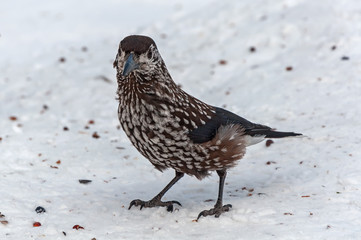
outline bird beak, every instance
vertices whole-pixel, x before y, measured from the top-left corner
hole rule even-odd
[[[126,76],[132,71],[139,68],[139,66],[135,61],[133,58],[133,53],[130,53],[130,54],[127,59],[124,66],[123,72],[123,76]]]

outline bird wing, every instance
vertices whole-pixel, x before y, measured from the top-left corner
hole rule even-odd
[[[245,135],[256,136],[260,136],[264,135],[272,129],[267,126],[253,123],[233,113],[221,108],[214,107],[215,111],[215,115],[204,124],[193,130],[189,134],[190,139],[195,143],[201,143],[209,141],[215,136],[219,127],[231,124],[238,124],[244,129]]]

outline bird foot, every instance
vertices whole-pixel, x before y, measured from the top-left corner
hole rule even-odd
[[[177,201],[169,201],[163,202],[159,199],[158,198],[154,198],[151,200],[147,201],[143,201],[139,199],[132,200],[128,209],[129,210],[130,210],[132,206],[140,206],[140,210],[143,208],[150,208],[159,206],[162,207],[167,207],[167,211],[169,212],[173,212],[174,209],[173,204],[178,204],[176,205],[183,206]]]
[[[214,215],[217,219],[222,213],[227,212],[233,207],[231,206],[233,205],[229,204],[222,206],[221,204],[217,205],[217,203],[214,207],[209,210],[205,210],[199,213],[198,217],[197,218],[197,222],[201,216],[205,217],[207,216]]]

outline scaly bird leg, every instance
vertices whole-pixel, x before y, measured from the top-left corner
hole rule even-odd
[[[220,178],[219,183],[219,189],[218,198],[216,203],[214,206],[214,208],[212,208],[209,210],[205,210],[199,213],[197,220],[198,221],[201,216],[207,217],[205,216],[215,215],[216,219],[217,218],[224,212],[228,212],[232,206],[231,204],[223,205],[225,206],[222,205],[223,193],[224,184],[226,176],[226,170],[217,170],[217,174],[218,174]]]
[[[162,202],[161,199],[166,192],[178,181],[184,176],[184,173],[178,172],[176,170],[176,174],[175,176],[162,191],[158,194],[152,199],[148,201],[143,201],[139,199],[132,200],[128,209],[129,210],[133,206],[140,206],[140,211],[143,207],[145,208],[149,208],[159,206],[163,207],[167,207],[167,211],[169,212],[173,212],[173,204],[177,204],[180,206],[182,205],[177,201],[172,201]]]

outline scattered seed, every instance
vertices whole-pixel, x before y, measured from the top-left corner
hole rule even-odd
[[[79,179],[79,183],[84,184],[88,184],[93,181],[91,180],[83,179]]]
[[[54,169],[58,169],[58,167],[56,166],[50,165],[50,167]]]
[[[267,140],[265,144],[267,148],[268,147],[272,144],[275,142],[274,141],[270,139],[268,140]]]
[[[15,116],[11,116],[8,118],[12,121],[16,121],[17,119],[17,117]]]
[[[300,197],[304,198],[309,198],[311,196],[309,195],[304,195]]]
[[[94,132],[92,136],[92,137],[97,139],[101,137],[96,133],[98,132]]]
[[[227,63],[227,61],[225,60],[219,60],[219,64],[222,65],[226,65]]]
[[[292,213],[286,212],[288,213],[284,213],[284,215],[295,215]]]
[[[266,165],[276,164],[276,162],[274,161],[268,161],[267,160]]]
[[[80,230],[78,229],[83,229],[85,228],[79,225],[75,225],[74,224],[73,229]]]
[[[55,164],[59,164],[57,165],[61,164],[61,160],[59,160],[55,162],[57,163]]]
[[[334,44],[331,48],[332,51],[336,50],[337,46],[335,45]]]
[[[95,124],[95,121],[93,120],[89,120],[88,123],[91,124]]]
[[[253,53],[254,52],[256,52],[256,48],[253,46],[249,48],[249,51]]]
[[[64,131],[69,131],[69,128],[65,126],[63,128]]]
[[[40,227],[41,225],[41,223],[39,222],[34,222],[33,225],[33,227]]]
[[[64,63],[66,61],[65,57],[60,57],[59,60],[59,62]]]
[[[45,213],[46,212],[45,208],[41,207],[42,206],[38,206],[38,208],[37,206],[35,210],[36,212],[36,213],[40,214],[41,213]]]
[[[62,232],[65,237],[67,235],[66,232],[62,231]]]
[[[343,56],[341,59],[341,60],[346,61],[350,59],[348,56]]]
[[[293,67],[292,66],[288,66],[287,68],[286,66],[286,71],[292,71],[293,69]]]
[[[6,220],[1,220],[0,223],[4,225],[7,225],[9,222]]]

